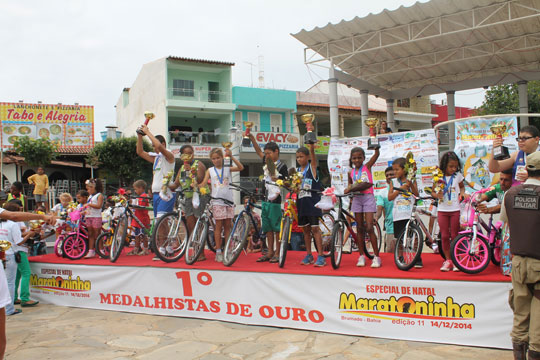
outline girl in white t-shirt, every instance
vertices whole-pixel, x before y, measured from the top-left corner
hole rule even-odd
[[[95,255],[95,242],[101,230],[102,224],[102,219],[101,215],[104,199],[102,194],[103,186],[99,179],[90,179],[86,181],[86,188],[89,194],[87,202],[85,206],[85,222],[88,228],[89,242],[89,250],[85,258],[93,258]]]
[[[230,149],[225,149],[225,156],[229,157],[236,166],[224,166],[224,158],[222,150],[218,148],[213,148],[210,153],[210,158],[214,166],[208,169],[202,182],[198,184],[199,188],[207,186],[209,179],[211,183],[212,198],[219,198],[228,200],[229,202],[217,199],[212,201],[212,210],[213,216],[216,222],[214,233],[216,252],[215,260],[218,262],[223,262],[222,248],[222,241],[221,234],[223,228],[224,234],[224,238],[227,239],[231,230],[232,221],[234,214],[233,195],[232,189],[228,186],[232,181],[232,172],[238,172],[244,169],[243,165],[233,156]]]
[[[442,156],[440,162],[440,168],[444,175],[445,188],[433,196],[439,199],[438,212],[438,222],[441,233],[442,251],[444,252],[446,260],[443,264],[440,270],[445,272],[451,270],[460,271],[452,265],[450,254],[450,244],[451,240],[457,237],[460,227],[460,203],[465,197],[464,177],[461,173],[461,166],[460,161],[456,153],[449,151]]]

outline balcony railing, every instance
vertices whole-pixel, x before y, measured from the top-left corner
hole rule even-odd
[[[199,132],[175,131],[169,131],[170,141],[171,144],[183,144],[188,143],[194,145],[220,144],[223,142],[229,141],[229,133]]]
[[[189,101],[207,102],[226,103],[231,103],[230,92],[218,91],[201,90],[181,88],[168,88],[168,97],[169,99]]]

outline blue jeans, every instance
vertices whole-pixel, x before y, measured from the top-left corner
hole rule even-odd
[[[304,244],[304,236],[302,232],[293,232],[292,231],[290,240],[291,250],[296,251],[302,251],[302,244]]]
[[[5,257],[6,263],[6,267],[5,272],[9,291],[11,299],[11,303],[7,305],[5,309],[6,315],[10,315],[15,312],[14,303],[15,282],[16,278],[17,270],[17,264],[15,260],[15,255],[13,254],[7,255],[6,253]]]

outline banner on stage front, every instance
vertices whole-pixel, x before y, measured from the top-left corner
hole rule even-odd
[[[456,122],[455,127],[455,148],[454,150],[460,159],[465,179],[468,183],[469,189],[473,188],[478,190],[498,183],[498,174],[490,173],[488,168],[488,164],[492,151],[492,144],[496,136],[491,132],[490,127],[494,124],[502,123],[506,125],[506,133],[503,134],[504,146],[508,147],[510,153],[516,152],[518,148],[516,139],[518,131],[517,122],[517,118],[514,116],[510,117],[484,118],[475,118]]]
[[[511,348],[509,333],[512,323],[512,313],[506,301],[511,282],[446,281],[288,274],[143,267],[70,265],[31,262],[30,290],[33,298],[57,305],[160,315],[220,320],[247,324],[293,328],[362,336],[503,348]]]
[[[375,190],[379,190],[385,188],[386,181],[384,171],[397,157],[405,157],[408,152],[412,152],[417,163],[418,170],[417,177],[418,188],[421,196],[426,196],[422,189],[432,186],[432,177],[430,167],[438,165],[438,150],[437,146],[438,142],[433,129],[425,129],[427,130],[412,131],[381,135],[377,137],[381,146],[379,158],[372,168],[372,172],[375,183]],[[351,169],[349,162],[350,156],[350,151],[355,147],[362,147],[366,154],[365,164],[370,159],[374,152],[373,150],[367,150],[369,137],[356,137],[352,138],[331,139],[328,155],[328,165],[332,180],[332,184],[336,189],[338,193],[343,193],[343,191],[348,185],[348,175]]]

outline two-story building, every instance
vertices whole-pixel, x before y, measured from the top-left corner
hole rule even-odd
[[[149,127],[154,134],[161,134],[167,139],[169,148],[177,153],[182,145],[188,143],[194,147],[196,158],[207,158],[212,147],[221,146],[221,142],[229,141],[233,111],[237,107],[232,103],[231,88],[231,68],[235,63],[184,58],[170,56],[144,64],[132,86],[124,89],[116,105],[118,130],[126,136],[135,135],[136,129],[145,121],[144,112],[149,111],[155,113],[155,118],[150,121]]]
[[[248,121],[253,122],[252,132],[261,148],[270,141],[276,142],[280,149],[280,160],[285,162],[288,167],[294,167],[296,163],[296,151],[301,145],[297,122],[294,117],[296,110],[296,93],[292,91],[244,87],[232,87],[232,94],[236,109],[234,113],[234,125],[238,128],[245,130],[244,122]],[[241,176],[246,177],[258,177],[262,172],[262,162],[252,146],[242,147],[240,158],[245,168]]]

